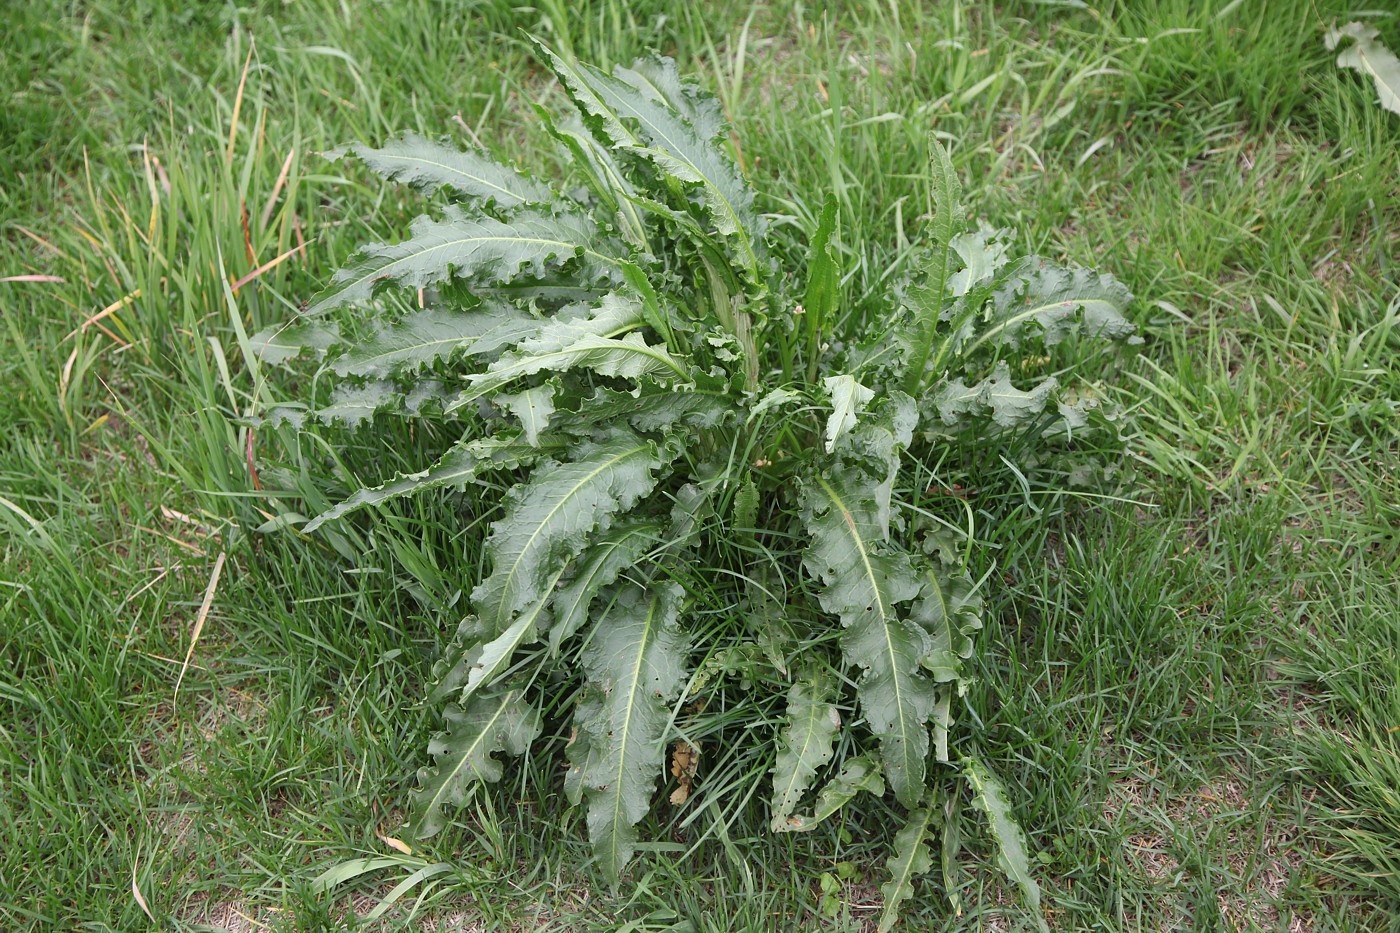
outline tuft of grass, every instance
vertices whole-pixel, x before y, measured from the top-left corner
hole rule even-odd
[[[723,97],[745,169],[776,195],[769,209],[810,219],[826,190],[838,191],[844,235],[843,314],[863,315],[903,267],[923,212],[923,138],[931,129],[950,145],[978,215],[1012,219],[1029,247],[1110,270],[1132,286],[1149,340],[1136,367],[1136,481],[1111,513],[1089,518],[1039,492],[1018,503],[967,501],[1002,578],[974,706],[1030,836],[1057,929],[1395,929],[1396,735],[1400,401],[1398,126],[1357,79],[1334,69],[1320,36],[1350,11],[1333,3],[1203,4],[1158,0],[1088,9],[1042,4],[889,4],[821,11],[800,3],[467,5],[336,3],[205,5],[47,0],[0,10],[7,54],[0,60],[0,275],[63,279],[0,282],[0,881],[0,928],[124,928],[238,928],[240,914],[285,930],[352,927],[417,866],[389,846],[430,718],[397,705],[422,679],[442,637],[427,620],[449,614],[477,573],[484,504],[429,499],[357,526],[326,547],[260,531],[269,490],[289,490],[313,512],[332,483],[349,488],[407,465],[352,445],[327,476],[308,450],[299,473],[253,478],[241,415],[254,399],[296,394],[244,360],[239,334],[286,317],[367,234],[399,231],[416,207],[363,174],[314,153],[407,128],[467,145],[486,138],[540,172],[531,103],[557,93],[527,59],[518,30],[532,29],[588,60],[617,63],[655,46]],[[880,804],[815,839],[771,839],[748,811],[676,813],[618,897],[585,893],[588,872],[562,799],[525,800],[511,787],[479,797],[421,858],[449,868],[409,887],[378,928],[712,929],[861,929],[876,912],[872,854],[894,829]],[[934,880],[909,904],[909,927],[957,930],[1023,923],[986,861],[956,878],[965,911],[957,918]],[[177,702],[173,688],[218,553],[228,560]],[[327,891],[312,884],[327,868],[365,854],[401,860]],[[308,440],[261,432],[250,438],[256,468],[266,444],[295,455]],[[235,290],[231,284],[304,242],[306,247]],[[1394,18],[1374,20],[1389,48],[1400,47]],[[742,763],[715,779],[751,780]]]

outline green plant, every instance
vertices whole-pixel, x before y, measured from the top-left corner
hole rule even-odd
[[[470,594],[471,608],[434,672],[431,702],[450,702],[415,796],[417,836],[435,834],[476,782],[500,779],[504,756],[522,756],[548,727],[570,733],[565,793],[583,809],[599,867],[615,884],[629,862],[664,768],[675,776],[674,806],[694,796],[742,806],[763,771],[770,772],[769,817],[774,832],[810,831],[863,792],[892,795],[910,814],[895,839],[883,926],[892,925],[916,878],[932,868],[928,839],[961,809],[964,790],[989,819],[1001,866],[1038,911],[1039,892],[1003,790],[969,743],[949,738],[981,624],[979,586],[970,573],[976,513],[943,475],[1013,476],[1025,491],[1042,476],[1081,480],[1084,438],[1117,439],[1114,409],[1069,370],[1048,374],[1057,346],[1073,336],[1133,339],[1122,312],[1130,296],[1112,277],[1011,256],[1004,232],[967,228],[951,159],[933,142],[931,221],[918,269],[885,314],[861,321],[841,305],[842,264],[835,202],[828,201],[814,227],[803,279],[773,257],[786,250],[724,146],[727,131],[716,100],[680,80],[670,59],[644,59],[609,75],[538,47],[579,111],[571,122],[538,113],[580,189],[545,183],[485,157],[413,136],[354,154],[385,177],[453,196],[441,219],[420,217],[403,243],[366,246],[295,323],[258,334],[249,343],[264,361],[283,362],[307,352],[323,357],[314,405],[277,408],[265,424],[362,423],[372,418],[412,418],[447,448],[431,467],[357,492],[302,527],[307,534],[362,509],[433,488],[509,484],[484,546],[489,567]],[[960,834],[950,829],[942,846],[944,878],[953,879]],[[385,283],[417,298],[408,307],[380,300]]]

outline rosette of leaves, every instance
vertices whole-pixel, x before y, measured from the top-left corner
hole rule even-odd
[[[351,152],[387,179],[450,194],[442,213],[414,221],[407,240],[364,247],[296,321],[253,338],[263,359],[282,362],[307,352],[322,359],[317,403],[273,411],[266,419],[301,426],[382,418],[417,418],[456,439],[434,463],[353,494],[304,526],[304,532],[430,488],[465,488],[488,481],[509,486],[484,542],[485,563],[455,637],[435,668],[431,700],[445,705],[446,730],[433,739],[414,799],[418,837],[436,834],[476,782],[493,781],[552,724],[569,737],[564,791],[583,812],[598,866],[615,884],[625,871],[668,766],[690,791],[746,798],[753,786],[705,788],[699,720],[716,685],[737,677],[773,711],[776,727],[738,732],[768,757],[767,797],[773,832],[809,831],[861,794],[889,795],[909,813],[889,864],[886,927],[932,865],[929,843],[966,795],[986,814],[1006,872],[1038,906],[1020,832],[991,771],[951,738],[982,615],[963,540],[910,501],[933,461],[959,437],[986,451],[1063,452],[1092,430],[1113,432],[1112,412],[1092,386],[1064,373],[1027,379],[1023,362],[1070,338],[1130,339],[1126,290],[1111,277],[1011,255],[1006,235],[966,225],[948,154],[932,142],[932,217],[916,270],[881,315],[846,326],[836,207],[829,201],[813,229],[801,275],[785,267],[749,184],[726,150],[728,129],[715,99],[679,79],[674,62],[652,57],[608,74],[536,45],[578,112],[568,119],[538,114],[570,175],[546,181],[474,152],[413,136]],[[957,837],[944,835],[945,878]],[[392,311],[391,294],[411,296]]]

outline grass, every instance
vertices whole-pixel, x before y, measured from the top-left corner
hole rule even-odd
[[[1132,287],[1147,341],[1122,394],[1137,410],[1132,501],[1091,509],[1050,499],[1007,509],[981,531],[998,549],[973,732],[1015,788],[1056,930],[1384,930],[1400,915],[1400,625],[1400,368],[1400,123],[1353,73],[1333,69],[1320,34],[1349,11],[1323,2],[1212,4],[1149,0],[1090,11],[1038,3],[853,5],[827,14],[801,3],[475,5],[334,3],[190,5],[45,0],[0,12],[8,50],[0,64],[0,276],[46,277],[0,284],[0,929],[327,929],[351,926],[410,872],[427,869],[375,927],[709,930],[864,929],[879,902],[874,857],[895,813],[875,805],[819,838],[771,839],[754,813],[681,812],[615,894],[591,883],[580,821],[557,796],[525,800],[522,781],[485,795],[425,852],[401,856],[390,845],[433,718],[413,705],[447,615],[478,568],[478,514],[427,500],[316,543],[262,531],[268,489],[300,489],[308,512],[326,503],[307,470],[252,480],[242,414],[297,387],[249,366],[239,336],[286,317],[361,241],[402,231],[416,204],[316,151],[405,129],[484,142],[538,171],[531,101],[556,97],[520,35],[533,29],[595,63],[623,62],[651,46],[674,56],[723,98],[743,163],[774,213],[808,219],[832,190],[842,210],[846,313],[876,314],[925,212],[924,137],[931,128],[951,145],[976,217],[1011,228],[1042,253],[1111,270]],[[984,854],[965,864],[958,918],[931,881],[909,907],[908,929],[1028,929]],[[405,437],[352,439],[333,479],[346,487],[416,464]],[[321,871],[371,853],[392,860],[326,894],[312,888]],[[296,450],[291,438],[253,435],[252,451]],[[1379,18],[1384,42],[1400,49],[1400,20]],[[226,283],[287,257],[234,291]],[[208,593],[209,612],[191,651],[193,626]],[[527,767],[554,767],[545,748]]]

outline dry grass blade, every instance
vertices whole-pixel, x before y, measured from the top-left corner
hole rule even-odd
[[[242,287],[280,264],[303,249],[306,244],[302,243],[277,257],[259,266],[233,283],[232,288],[235,292]]]
[[[218,585],[226,558],[226,552],[219,552],[191,635],[191,641],[179,674],[172,699],[172,707],[178,697],[179,690],[190,663],[209,613],[214,595]]]

